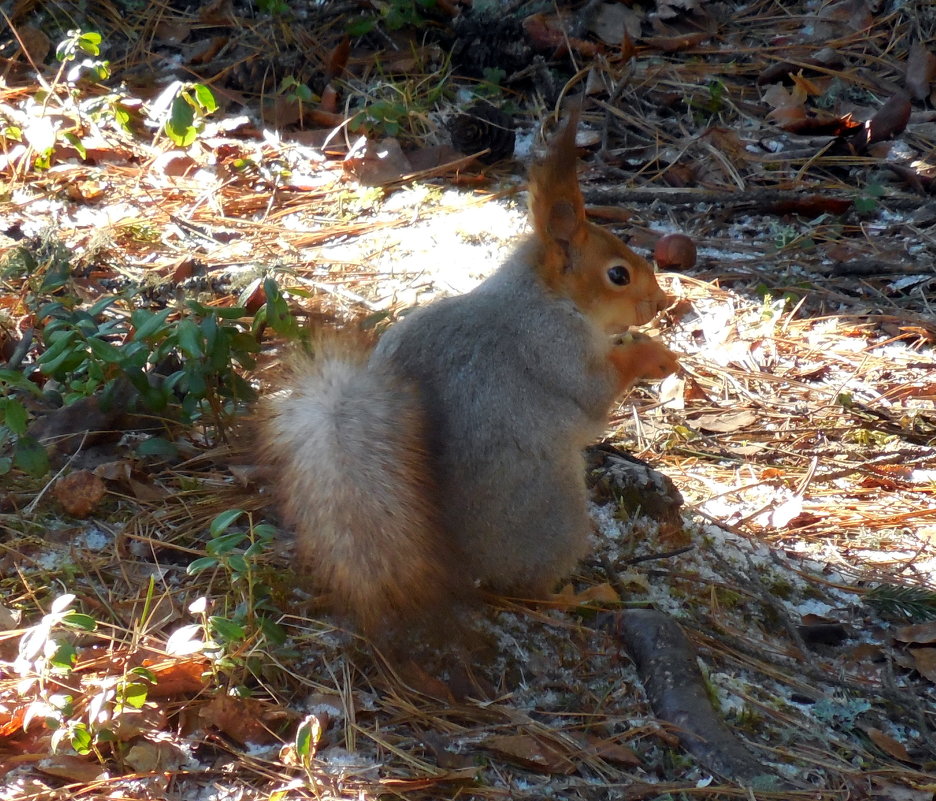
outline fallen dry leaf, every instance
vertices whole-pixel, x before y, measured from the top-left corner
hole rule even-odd
[[[208,680],[204,677],[209,665],[205,658],[182,660],[168,663],[152,664],[146,664],[148,660],[144,660],[144,665],[156,676],[156,684],[148,689],[148,698],[162,698],[180,695],[192,694],[203,690],[208,684]]]
[[[922,623],[909,625],[898,628],[894,636],[896,640],[907,643],[926,644],[936,643],[936,620]]]
[[[48,36],[40,29],[32,25],[22,25],[16,32],[18,38],[22,46],[29,58],[30,62],[38,66],[44,63],[51,49],[51,42]]]
[[[143,739],[133,745],[125,754],[123,760],[138,773],[147,773],[173,771],[177,771],[183,768],[188,762],[189,758],[183,749],[170,742],[162,741],[151,741]]]
[[[707,32],[696,32],[679,35],[669,36],[655,36],[642,38],[642,42],[649,47],[658,49],[667,53],[673,53],[692,48],[701,44],[711,38],[711,34]]]
[[[96,760],[63,754],[46,758],[36,762],[36,768],[43,773],[74,782],[89,783],[103,777],[105,773],[105,769]]]
[[[253,698],[244,698],[218,693],[212,700],[200,707],[198,717],[202,724],[215,727],[239,743],[269,744],[278,741],[277,732],[294,717],[293,713],[282,707]]]
[[[687,421],[692,427],[709,432],[720,433],[729,433],[754,424],[757,420],[756,415],[747,409],[734,412],[724,412],[701,415]]]
[[[571,607],[575,607],[590,603],[610,604],[620,603],[621,599],[616,590],[608,583],[591,586],[576,594],[571,584],[565,585],[553,599]]]
[[[575,763],[555,747],[531,735],[522,734],[490,737],[483,741],[483,746],[508,760],[519,764],[528,769],[556,774],[568,775],[575,771],[576,767]]]
[[[365,186],[378,186],[398,181],[402,176],[413,172],[411,163],[403,152],[398,140],[390,136],[378,142],[368,140],[362,151],[353,151],[344,161],[345,170]]]
[[[936,648],[915,648],[910,651],[914,662],[915,669],[923,676],[932,682],[936,683]]]
[[[167,725],[168,713],[164,706],[148,702],[138,709],[127,707],[114,716],[109,727],[118,741],[125,742],[135,738],[144,733],[162,731]]]
[[[609,762],[630,767],[639,767],[643,762],[632,749],[611,739],[600,738],[590,735],[585,735],[585,751]]]
[[[913,762],[913,761],[905,746],[896,739],[876,728],[870,727],[865,729],[866,733],[875,745],[890,756],[898,760],[905,762]]]
[[[927,46],[925,42],[916,42],[911,46],[907,61],[905,76],[906,86],[911,96],[917,100],[925,100],[930,94],[930,86],[936,74],[936,55]]]

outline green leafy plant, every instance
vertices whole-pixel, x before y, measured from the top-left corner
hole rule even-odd
[[[877,183],[869,183],[854,199],[854,209],[860,213],[868,213],[876,211],[879,205],[879,200],[885,193],[884,187]]]
[[[279,94],[298,103],[300,110],[300,118],[302,114],[301,110],[304,104],[315,102],[319,99],[306,84],[303,83],[293,76],[285,76],[281,82],[278,90]]]
[[[203,129],[205,118],[219,108],[211,90],[205,84],[175,82],[167,88],[153,106],[152,113],[159,120],[168,110],[168,114],[163,123],[163,130],[177,147],[187,147],[194,143]]]
[[[272,15],[278,15],[286,13],[289,9],[289,4],[284,0],[256,0],[256,5],[259,11]]]
[[[430,75],[396,80],[388,80],[369,88],[367,94],[361,96],[359,107],[349,123],[350,130],[373,136],[389,136],[398,137],[408,135],[417,136],[420,131],[431,128],[427,122],[428,114],[445,96],[449,86],[450,69],[446,65]]]
[[[350,36],[362,36],[381,26],[390,31],[395,31],[408,26],[419,28],[423,27],[431,21],[426,17],[426,13],[437,6],[436,0],[376,0],[372,3],[375,13],[359,17],[349,22],[346,26],[346,33]]]
[[[159,310],[133,308],[136,289],[108,296],[86,306],[69,292],[69,266],[54,247],[40,268],[31,254],[19,254],[7,271],[33,270],[25,303],[35,322],[36,336],[29,352],[33,356],[18,369],[0,369],[0,475],[15,467],[36,476],[44,475],[49,465],[44,448],[28,434],[29,417],[27,398],[41,396],[49,381],[54,382],[55,394],[66,404],[94,395],[103,405],[119,403],[129,409],[137,408],[188,424],[207,422],[223,432],[228,420],[256,396],[240,370],[253,368],[262,329],[267,326],[286,338],[299,339],[302,334],[275,279],[263,279],[266,302],[251,318],[244,307],[207,307],[193,300]],[[172,454],[169,442],[153,436],[138,447],[140,454]]]
[[[81,106],[76,101],[79,83],[86,80],[97,82],[110,78],[110,63],[99,58],[102,38],[98,32],[86,32],[77,29],[68,31],[65,39],[56,47],[56,58],[61,63],[51,83],[42,82],[42,87],[34,96],[35,105],[30,110],[28,124],[7,126],[4,130],[5,137],[19,141],[25,141],[31,148],[30,162],[32,167],[42,170],[50,168],[57,143],[66,143],[74,148],[82,159],[86,157],[86,149],[82,141]],[[48,113],[51,107],[56,114]],[[83,55],[90,57],[78,60]]]
[[[115,391],[124,389],[122,380],[131,384],[149,411],[162,412],[171,407],[179,408],[183,422],[192,422],[212,411],[218,423],[226,403],[253,399],[253,390],[233,368],[233,362],[250,369],[259,344],[239,320],[247,314],[241,307],[211,309],[191,300],[178,309],[168,308],[157,311],[138,309],[126,314],[104,314],[119,301],[117,296],[102,298],[87,309],[71,308],[60,300],[47,303],[38,310],[37,317],[45,322],[41,335],[46,348],[36,362],[41,373],[62,385],[65,403],[101,392],[106,403]]]
[[[236,604],[231,614],[207,617],[207,627],[213,640],[222,644],[235,644],[258,635],[275,644],[282,644],[286,635],[273,618],[281,613],[271,602],[272,589],[262,578],[261,560],[269,549],[276,532],[273,526],[263,523],[254,523],[252,516],[239,508],[220,513],[211,523],[209,529],[210,538],[206,546],[207,555],[190,562],[187,572],[193,576],[210,569],[219,569],[228,575],[231,588],[235,592]],[[247,525],[234,525],[245,518]]]
[[[20,639],[14,670],[20,676],[35,683],[37,702],[30,706],[26,717],[42,714],[47,727],[54,730],[52,744],[54,749],[64,740],[68,740],[74,749],[85,754],[91,749],[92,741],[91,733],[87,722],[74,719],[74,709],[71,696],[57,691],[59,686],[53,677],[70,674],[75,666],[77,651],[72,643],[61,635],[62,629],[95,630],[97,623],[91,616],[70,609],[76,597],[70,594],[64,594],[53,600],[49,612],[43,615],[39,622],[25,630]],[[23,724],[24,729],[28,727],[28,718]]]

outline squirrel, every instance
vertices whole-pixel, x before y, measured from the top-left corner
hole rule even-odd
[[[432,620],[437,625],[458,627],[454,607],[475,600],[480,589],[530,598],[543,597],[587,552],[589,530],[584,448],[604,432],[614,399],[640,378],[660,379],[677,369],[677,357],[660,342],[627,329],[648,322],[670,303],[648,262],[607,231],[588,221],[576,174],[575,113],[541,160],[529,169],[531,233],[497,271],[467,294],[436,300],[392,325],[369,353],[342,336],[322,344],[317,354],[295,359],[283,393],[267,401],[260,423],[261,457],[272,467],[273,489],[285,522],[296,531],[299,562],[317,585],[331,593],[333,605],[369,637]]]

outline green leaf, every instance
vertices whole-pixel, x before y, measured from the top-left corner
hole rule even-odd
[[[208,541],[206,548],[209,554],[218,555],[224,555],[229,553],[241,545],[246,536],[245,532],[232,532],[225,534],[221,534]]]
[[[6,456],[0,456],[0,475],[6,475],[12,469],[13,461],[12,457]]]
[[[175,144],[180,147],[186,147],[192,144],[197,137],[197,131],[193,125],[194,119],[194,109],[192,105],[182,92],[173,99],[169,118],[165,124],[165,131]]]
[[[224,641],[228,642],[242,640],[245,635],[245,631],[243,627],[226,618],[215,616],[209,617],[209,622],[214,633]]]
[[[100,51],[99,47],[102,41],[102,37],[100,33],[91,31],[82,34],[77,41],[78,46],[85,52],[91,55],[99,55]]]
[[[74,666],[77,658],[77,650],[70,644],[66,643],[58,644],[58,648],[49,660],[50,665],[60,670],[70,672]]]
[[[4,369],[0,369],[0,389],[4,384],[9,387],[26,390],[39,397],[43,391],[22,372],[18,370]]]
[[[69,626],[87,631],[95,631],[97,624],[94,618],[86,614],[75,612],[69,612],[62,617],[62,623]]]
[[[249,572],[249,567],[243,555],[238,553],[233,553],[228,558],[228,565],[232,572],[239,575],[244,575]]]
[[[159,456],[163,457],[174,458],[178,456],[178,449],[175,444],[161,437],[154,436],[140,443],[136,449],[137,454],[141,456]]]
[[[38,360],[41,372],[48,375],[62,375],[75,368],[85,360],[87,353],[83,344],[72,337],[62,339],[63,344],[61,348],[57,347],[58,342],[54,344],[55,356],[49,355],[53,348],[43,354]]]
[[[2,419],[4,424],[15,434],[20,436],[26,433],[28,422],[28,413],[24,405],[19,401],[13,398],[8,398],[4,399],[0,399],[0,411],[2,411]]]
[[[75,751],[81,754],[86,754],[90,752],[92,748],[93,739],[91,733],[86,725],[82,723],[76,723],[72,729],[70,739],[71,744]]]
[[[193,359],[200,359],[203,355],[201,340],[200,331],[196,323],[190,318],[183,318],[176,327],[176,334],[179,347],[186,356]]]
[[[155,673],[144,667],[136,667],[127,672],[130,674],[141,677],[151,684],[157,684],[157,677]]]
[[[133,340],[138,341],[146,339],[152,336],[160,330],[173,310],[171,309],[164,309],[157,313],[153,313],[143,310],[139,310],[133,313],[131,319],[135,329]]]
[[[46,451],[37,440],[29,436],[19,438],[14,448],[13,462],[16,467],[33,476],[40,477],[46,474],[49,469],[49,460]]]
[[[51,342],[50,346],[44,351],[38,359],[39,364],[44,364],[55,360],[77,340],[77,335],[74,330],[70,328],[66,330],[53,330],[49,335]]]
[[[87,309],[87,314],[94,319],[119,299],[114,296],[106,296],[98,300]]]
[[[287,632],[283,627],[266,617],[260,617],[258,622],[261,630],[268,641],[275,645],[281,645],[285,643],[287,639]]]
[[[147,699],[148,689],[147,685],[139,682],[129,682],[122,687],[122,702],[128,706],[137,709],[141,708],[145,704]]]
[[[197,82],[193,88],[196,100],[202,110],[208,113],[216,111],[218,107],[214,96],[211,90],[206,86]]]
[[[123,350],[102,339],[94,338],[88,339],[88,345],[93,355],[104,362],[111,364],[121,363],[124,359],[124,355]]]
[[[373,30],[376,26],[377,20],[373,17],[359,17],[358,19],[350,21],[346,26],[345,30],[348,36],[357,37],[362,36]]]
[[[187,574],[191,575],[195,575],[207,569],[215,567],[219,564],[219,560],[215,557],[203,557],[192,561],[188,566],[186,570]]]
[[[77,150],[79,157],[83,160],[87,158],[87,151],[84,145],[76,135],[71,133],[65,133],[63,138],[71,144]]]
[[[243,510],[237,509],[232,509],[224,512],[216,516],[211,523],[209,530],[212,538],[216,538],[225,531],[235,521],[241,516],[245,514]]]

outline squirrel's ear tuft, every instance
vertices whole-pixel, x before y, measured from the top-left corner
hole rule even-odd
[[[575,137],[578,123],[579,110],[576,106],[571,112],[564,127],[554,138],[545,157],[530,167],[529,176],[530,210],[536,235],[548,248],[557,246],[564,251],[584,233],[585,215],[583,198],[577,181]]]

